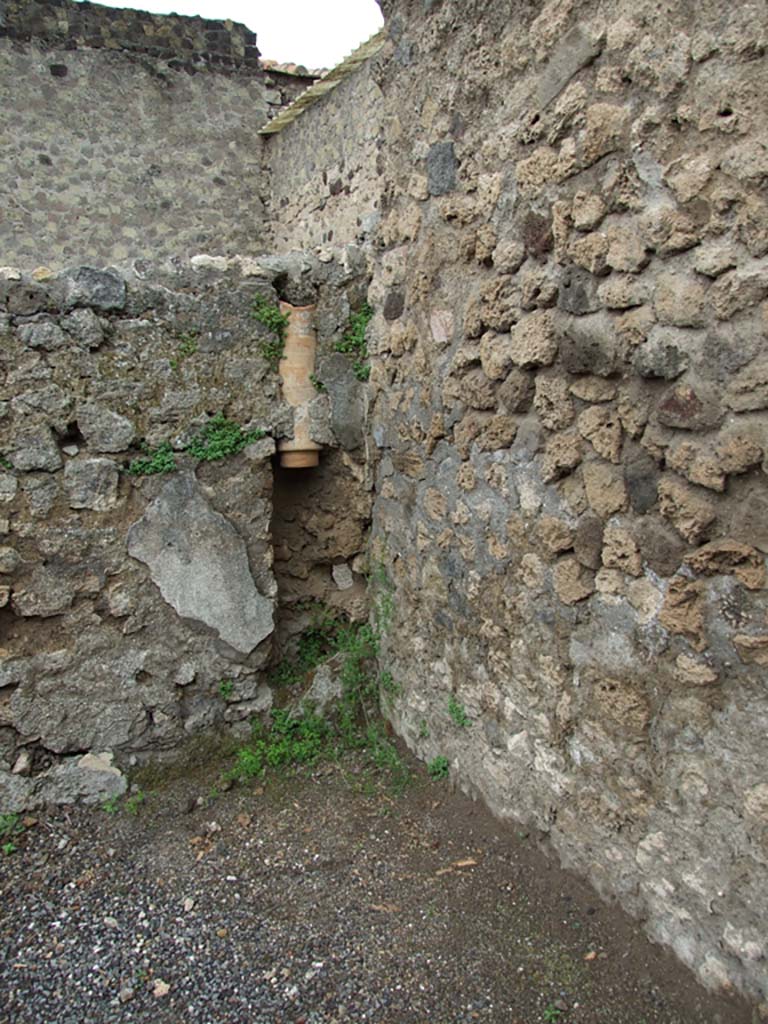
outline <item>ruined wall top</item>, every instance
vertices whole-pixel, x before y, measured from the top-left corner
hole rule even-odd
[[[34,40],[52,47],[83,48],[120,50],[188,64],[202,64],[219,69],[232,68],[259,70],[259,51],[256,45],[256,35],[242,24],[173,14],[160,16],[141,11],[109,8],[87,2],[77,3],[72,0],[0,0],[0,35],[23,41]]]

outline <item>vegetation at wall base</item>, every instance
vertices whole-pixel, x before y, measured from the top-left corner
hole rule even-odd
[[[269,724],[254,720],[252,740],[238,751],[234,763],[225,775],[227,781],[244,781],[265,775],[269,770],[284,770],[314,764],[321,760],[337,760],[350,751],[362,753],[371,770],[383,776],[395,791],[401,791],[410,779],[410,772],[387,734],[387,727],[381,715],[381,704],[384,699],[392,699],[399,690],[389,674],[378,675],[374,660],[379,648],[380,635],[370,623],[350,623],[335,617],[325,609],[319,609],[311,625],[300,637],[296,655],[283,661],[273,673],[271,680],[279,685],[288,686],[304,683],[312,669],[334,656],[339,656],[338,676],[342,693],[328,717],[321,716],[311,704],[303,699],[271,712]]]
[[[448,778],[450,765],[448,758],[440,754],[427,764],[427,772],[433,780]]]
[[[373,316],[373,310],[366,301],[359,310],[351,314],[345,331],[341,339],[335,342],[334,347],[335,351],[351,355],[353,359],[353,369],[357,378],[362,381],[368,381],[370,374],[370,366],[368,362],[368,354],[366,336],[366,330]]]
[[[343,623],[322,605],[315,605],[311,610],[311,622],[308,628],[304,630],[298,638],[296,653],[291,657],[285,657],[271,673],[269,679],[270,684],[281,687],[290,686],[305,682],[309,672],[337,652],[337,634]]]
[[[17,846],[14,840],[25,830],[19,814],[13,813],[4,813],[0,815],[0,839],[2,842],[0,845],[0,850],[5,856],[9,856],[17,851]]]

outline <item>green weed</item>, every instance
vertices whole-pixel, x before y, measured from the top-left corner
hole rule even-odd
[[[309,376],[310,381],[318,392],[323,393],[327,390],[325,385],[313,372]]]
[[[257,295],[254,299],[252,307],[252,316],[272,333],[272,337],[260,340],[259,348],[262,355],[273,370],[277,370],[279,362],[283,355],[285,343],[285,334],[289,321],[287,316],[281,312],[279,306],[270,302],[261,295]]]
[[[173,472],[177,468],[174,454],[169,442],[164,442],[154,449],[146,445],[141,445],[145,455],[132,460],[126,469],[127,474],[135,476],[145,476]]]
[[[380,700],[400,692],[388,672],[379,676],[375,671],[373,660],[378,651],[379,635],[369,623],[353,624],[335,618],[326,612],[319,611],[309,629],[300,637],[296,655],[273,671],[272,681],[290,684],[304,682],[309,671],[330,657],[339,655],[339,677],[342,693],[332,720],[323,719],[307,706],[273,710],[269,726],[254,725],[253,740],[238,752],[235,763],[226,776],[232,780],[244,780],[263,775],[270,769],[284,769],[294,765],[313,764],[320,759],[334,759],[345,751],[364,751],[374,771],[385,774],[394,790],[401,791],[410,777],[410,772],[386,734],[380,712]]]
[[[448,712],[454,724],[459,728],[466,728],[471,724],[471,720],[467,714],[463,705],[452,695],[448,702]]]
[[[128,812],[134,816],[138,815],[141,806],[145,803],[147,796],[140,788],[136,792],[126,799],[125,803],[125,807]]]
[[[4,456],[0,456],[0,466],[7,471],[12,471],[14,467],[13,466],[9,459]]]
[[[427,771],[431,778],[436,780],[448,777],[450,764],[448,758],[442,755],[439,755],[427,764]]]
[[[425,739],[429,738],[429,732],[428,725],[426,719],[422,718],[419,723],[418,738],[421,739]]]
[[[201,461],[215,461],[240,452],[248,445],[264,437],[264,432],[259,429],[245,431],[237,424],[227,418],[221,413],[212,417],[195,437],[191,440],[186,449],[192,456]]]
[[[198,346],[196,339],[197,335],[196,331],[189,332],[180,334],[180,343],[177,349],[177,355],[169,360],[170,367],[175,370],[188,358],[197,352]]]
[[[358,379],[362,381],[368,381],[370,373],[366,337],[366,330],[373,316],[373,311],[367,302],[356,312],[351,314],[345,331],[341,339],[335,342],[334,347],[335,351],[351,355],[353,359],[353,370]]]
[[[219,694],[224,700],[228,700],[233,695],[234,689],[234,681],[222,679],[219,685]]]
[[[24,832],[24,827],[18,814],[14,813],[0,814],[0,838],[7,840],[0,847],[0,849],[5,856],[9,856],[17,851],[17,847],[12,838]]]
[[[562,1011],[550,1003],[543,1011],[543,1020],[549,1024],[554,1024],[560,1019]]]
[[[263,775],[268,768],[282,769],[299,764],[314,764],[324,752],[330,730],[328,724],[310,709],[304,709],[298,716],[289,709],[274,709],[271,714],[271,724],[266,728],[257,723],[253,726],[253,738],[250,744],[238,751],[235,764],[226,774],[226,779],[240,781]]]
[[[379,674],[379,689],[383,696],[390,702],[397,700],[403,693],[403,688],[401,684],[395,681],[391,673],[386,671]]]
[[[104,812],[111,815],[118,813],[119,809],[119,796],[112,796],[104,801],[101,806]]]
[[[311,625],[299,636],[296,654],[292,657],[283,659],[270,675],[270,683],[279,686],[292,686],[305,681],[308,673],[337,651],[337,634],[343,623],[321,607],[317,607],[313,615]]]

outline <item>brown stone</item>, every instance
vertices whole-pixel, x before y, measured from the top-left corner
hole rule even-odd
[[[667,451],[666,460],[668,467],[684,475],[689,481],[719,492],[725,491],[727,476],[746,472],[760,463],[763,452],[762,447],[748,437],[741,435],[733,435],[720,441],[714,445],[698,444],[692,441],[685,441],[674,448]]]
[[[606,459],[614,463],[619,463],[621,458],[622,430],[618,415],[615,410],[600,406],[593,406],[583,411],[579,416],[577,422],[577,428],[580,434],[591,443],[597,453]]]
[[[496,404],[496,392],[494,384],[481,369],[477,368],[471,370],[459,379],[449,377],[445,383],[444,394],[446,398],[458,400],[468,407],[473,409],[486,410],[494,408]]]
[[[558,341],[552,312],[548,310],[531,312],[512,328],[510,353],[512,362],[523,369],[551,365],[555,360],[558,349]]]
[[[506,240],[499,243],[493,253],[492,261],[494,266],[500,273],[513,274],[517,272],[526,258],[525,246],[520,241],[516,240],[510,241]]]
[[[487,423],[488,415],[473,411],[465,415],[462,419],[454,428],[454,441],[462,459],[468,459],[472,444]]]
[[[718,674],[711,666],[687,654],[680,654],[677,658],[675,663],[674,676],[677,681],[684,684],[698,686],[708,686],[718,682]]]
[[[590,462],[583,467],[583,474],[587,497],[590,506],[599,516],[606,518],[618,512],[625,511],[628,506],[628,495],[623,475],[620,469],[603,462]]]
[[[754,361],[738,372],[726,390],[725,403],[728,408],[737,412],[757,411],[768,408],[768,359],[763,358]]]
[[[602,197],[593,193],[580,192],[574,194],[572,206],[572,217],[574,226],[581,231],[590,231],[596,228],[605,215],[607,209]]]
[[[569,395],[568,382],[562,377],[550,377],[539,374],[536,378],[535,385],[535,395],[533,403],[543,426],[550,430],[560,430],[570,425],[574,417],[573,405]]]
[[[493,261],[493,256],[497,243],[497,237],[495,229],[489,224],[485,224],[480,227],[477,232],[475,244],[475,258],[477,262],[483,265],[491,265]]]
[[[563,603],[573,605],[589,597],[595,591],[594,574],[581,565],[575,557],[566,557],[556,564],[553,571],[553,581],[556,594]]]
[[[676,578],[671,580],[659,618],[660,624],[670,632],[684,636],[696,650],[703,650],[706,645],[703,632],[704,628],[704,603],[701,583]]]
[[[471,463],[465,462],[461,466],[457,474],[457,484],[459,488],[465,491],[472,491],[476,485],[476,475],[474,467]]]
[[[690,486],[671,476],[664,476],[658,486],[660,512],[664,518],[668,519],[683,538],[691,542],[698,541],[716,518],[716,512],[713,505]]]
[[[694,261],[694,269],[699,273],[711,278],[715,278],[726,271],[738,265],[739,259],[736,246],[718,241],[712,243],[704,244],[697,250]]]
[[[637,438],[641,436],[648,421],[650,406],[650,397],[638,382],[634,382],[620,390],[617,405],[617,410],[622,427],[631,438]]]
[[[746,199],[739,212],[737,223],[738,234],[751,256],[756,257],[765,256],[768,252],[768,204],[755,196],[749,195]]]
[[[644,217],[641,229],[648,245],[654,249],[658,255],[665,256],[682,252],[695,246],[701,239],[701,230],[689,215],[672,207],[665,207],[654,208]]]
[[[693,156],[687,156],[676,161],[667,168],[664,174],[664,180],[672,190],[679,202],[684,203],[691,200],[700,194],[710,179],[714,168],[713,161],[706,153]]]
[[[635,737],[642,736],[646,733],[651,720],[651,711],[648,699],[641,684],[630,679],[599,676],[593,679],[591,688],[594,702],[598,705],[601,718],[606,717],[612,724],[612,728]]]
[[[766,574],[764,558],[756,549],[729,538],[714,540],[686,556],[684,561],[694,572],[705,575],[733,575],[750,590],[761,589],[765,583]]]
[[[428,516],[435,521],[445,518],[447,511],[447,500],[442,492],[434,488],[429,488],[426,492],[424,499],[424,508]]]
[[[618,569],[633,576],[640,576],[642,572],[642,559],[636,543],[631,533],[626,528],[616,525],[609,525],[605,528],[603,540],[602,562],[605,567]]]
[[[549,147],[540,147],[533,152],[530,157],[518,162],[516,166],[516,177],[518,186],[522,194],[536,194],[541,186],[558,178],[559,160],[557,152]]]
[[[741,634],[733,636],[733,643],[741,660],[747,664],[755,664],[764,667],[768,667],[768,634],[756,635]]]
[[[392,453],[392,462],[396,470],[413,479],[423,479],[425,466],[423,457],[417,452],[413,450],[403,450]]]
[[[490,451],[508,448],[514,441],[518,428],[517,421],[508,415],[499,414],[491,418],[477,438],[478,447],[482,451]]]
[[[610,241],[606,259],[606,263],[609,268],[620,273],[631,273],[636,274],[645,268],[650,261],[651,255],[639,233],[630,224],[620,226],[611,230],[609,237]]]
[[[568,255],[572,263],[596,275],[601,275],[608,272],[607,256],[609,247],[609,240],[604,233],[594,232],[585,236],[574,238],[568,247]]]
[[[563,433],[552,436],[547,440],[542,461],[542,479],[546,482],[551,482],[557,480],[571,472],[580,463],[582,456],[582,443],[579,437],[573,433]]]
[[[642,279],[630,274],[613,274],[601,284],[598,290],[598,295],[601,301],[608,309],[623,310],[643,305],[647,301],[649,292],[647,284]]]
[[[692,483],[720,492],[724,491],[726,478],[714,457],[713,453],[706,450],[690,441],[685,441],[674,448],[667,449],[666,462],[667,466],[684,476]]]
[[[486,332],[481,339],[479,352],[482,367],[486,376],[492,380],[500,380],[506,376],[515,363],[511,339],[508,334],[502,335],[492,332]]]
[[[629,122],[630,112],[628,108],[606,103],[597,103],[588,108],[586,118],[586,129],[583,144],[583,165],[588,167],[604,156],[621,147],[624,143],[624,135]]]
[[[637,347],[645,342],[656,323],[656,318],[650,306],[640,306],[621,313],[615,317],[614,324],[617,336],[631,348]]]
[[[537,266],[523,272],[520,277],[520,301],[522,310],[530,310],[538,308],[550,308],[555,305],[558,297],[558,285],[550,276],[547,268]]]
[[[617,393],[617,385],[613,382],[597,376],[585,376],[579,378],[570,385],[570,393],[581,400],[590,403],[599,403],[613,400]]]
[[[668,273],[663,275],[658,279],[654,296],[654,306],[659,322],[680,327],[700,327],[705,325],[707,321],[705,302],[707,293],[704,288],[694,276],[690,275]]]
[[[537,523],[535,532],[539,542],[550,555],[562,553],[572,548],[574,541],[574,531],[567,522],[552,516],[543,516]]]
[[[757,270],[747,269],[737,269],[720,276],[712,286],[709,293],[709,300],[717,318],[723,320],[729,319],[739,312],[762,301],[768,293],[768,271],[764,269]]]

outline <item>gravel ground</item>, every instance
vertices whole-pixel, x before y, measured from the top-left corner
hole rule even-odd
[[[100,1024],[104,1022],[152,1022],[156,1024],[358,1024],[470,1024],[474,1022],[589,1024],[745,1024],[754,1018],[742,1001],[710,998],[669,953],[649,943],[620,910],[604,905],[587,885],[556,867],[531,837],[497,824],[482,808],[421,774],[402,796],[394,796],[352,762],[209,797],[216,767],[163,780],[132,813],[79,808],[30,818],[14,854],[0,858],[0,1023],[14,1024]]]

